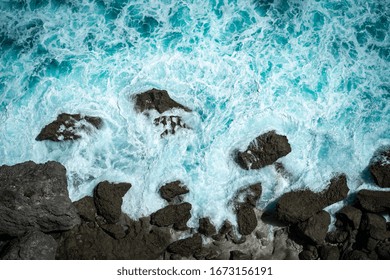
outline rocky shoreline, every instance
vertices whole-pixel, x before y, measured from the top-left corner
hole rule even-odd
[[[218,229],[212,223],[210,217],[200,217],[198,228],[190,228],[187,223],[191,217],[192,205],[184,200],[189,191],[181,181],[175,181],[159,186],[160,197],[167,202],[165,207],[147,216],[134,221],[121,211],[122,198],[132,186],[130,182],[101,182],[95,187],[92,198],[88,196],[72,203],[68,197],[66,168],[59,163],[51,161],[40,165],[30,161],[11,166],[0,166],[0,259],[209,259],[353,259],[390,259],[390,224],[383,216],[390,214],[390,191],[361,190],[353,194],[349,192],[346,174],[336,174],[330,181],[326,189],[319,193],[306,189],[286,193],[262,210],[256,207],[262,193],[261,183],[242,187],[236,194],[232,202],[237,220],[237,229],[228,220]],[[269,131],[257,137],[245,148],[234,153],[231,158],[243,169],[259,169],[272,164],[280,171],[284,167],[276,160],[292,152],[286,136],[280,135],[275,131]],[[161,138],[174,133],[179,129],[190,129],[178,115],[170,115],[169,110],[175,109],[191,112],[189,108],[173,100],[166,91],[154,89],[134,96],[136,111],[148,115],[149,110],[155,110],[161,115],[150,122],[164,128]],[[62,113],[56,120],[44,127],[37,137],[36,141],[74,141],[101,128],[105,123],[98,117]],[[390,148],[382,148],[374,155],[369,167],[373,180],[380,188],[390,188]],[[330,232],[331,216],[324,208],[341,201],[346,205],[336,213],[334,229]]]

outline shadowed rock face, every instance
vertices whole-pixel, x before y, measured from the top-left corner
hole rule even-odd
[[[175,205],[169,205],[151,214],[151,224],[161,227],[166,227],[172,225],[175,229],[180,230],[187,230],[187,222],[191,217],[190,211],[192,207],[190,203],[185,202],[181,204]]]
[[[55,258],[57,248],[57,244],[53,237],[50,236],[38,231],[33,231],[28,233],[22,237],[12,241],[11,242],[6,253],[1,259],[8,260],[54,260]]]
[[[365,210],[369,212],[378,213],[390,210],[390,192],[383,191],[363,190],[362,190],[357,193],[357,198],[356,196],[358,206]]]
[[[305,221],[306,220],[324,208],[338,201],[345,199],[349,191],[345,175],[341,175],[332,179],[327,189],[319,193],[315,193],[310,190],[302,190],[285,193],[278,201],[276,205],[276,216],[279,221],[288,224],[293,224]]]
[[[80,219],[75,208],[68,197],[66,171],[60,163],[54,162],[48,162],[44,164],[37,164],[30,161],[12,166],[0,166],[0,234],[6,234],[12,236],[20,236],[27,232],[35,229],[44,232],[67,230],[80,223]]]
[[[297,227],[298,233],[315,244],[322,244],[325,240],[328,229],[330,222],[330,216],[328,212],[322,210],[311,217],[307,220],[298,224]]]
[[[167,111],[175,108],[182,109],[185,111],[190,112],[190,109],[171,99],[167,91],[155,89],[152,89],[140,94],[135,95],[135,106],[138,111],[142,112],[153,109],[157,111],[161,114]]]
[[[375,183],[379,186],[383,188],[390,188],[390,148],[381,151],[375,155],[369,167],[369,169],[374,179]]]
[[[95,203],[98,213],[106,219],[110,223],[116,223],[119,219],[122,213],[121,208],[122,202],[122,198],[127,192],[131,188],[131,184],[127,183],[120,183],[116,184],[105,181],[98,184],[94,191],[94,199]]]
[[[244,152],[238,152],[234,160],[244,169],[259,169],[273,163],[278,159],[286,155],[291,152],[291,148],[286,136],[280,135],[274,131],[270,131],[266,133],[259,136],[254,140],[252,141]]]
[[[85,116],[78,114],[71,114],[63,113],[58,115],[56,120],[49,124],[44,127],[36,138],[37,141],[49,140],[57,142],[61,141],[65,141],[74,140],[81,138],[80,131],[89,132],[94,128],[97,129],[101,128],[103,122],[101,118],[97,117]]]

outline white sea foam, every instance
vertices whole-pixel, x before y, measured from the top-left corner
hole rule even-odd
[[[133,186],[125,196],[123,208],[133,218],[150,214],[166,204],[158,195],[159,186],[173,180],[182,180],[191,191],[184,199],[193,205],[191,224],[196,225],[198,217],[209,216],[219,226],[225,218],[235,221],[230,202],[237,189],[261,181],[264,193],[258,206],[263,207],[286,191],[307,187],[317,191],[323,189],[334,174],[342,172],[347,174],[349,187],[353,190],[376,187],[362,173],[378,147],[390,144],[389,57],[382,55],[390,45],[388,33],[381,38],[381,28],[370,29],[388,9],[381,10],[375,1],[344,1],[346,7],[331,8],[332,1],[315,2],[287,1],[276,1],[262,14],[256,1],[182,1],[136,1],[114,8],[112,1],[103,1],[106,6],[85,0],[61,5],[56,2],[34,9],[29,4],[19,10],[8,10],[5,2],[1,6],[1,31],[24,50],[3,48],[1,55],[0,94],[0,154],[1,164],[13,164],[27,160],[42,162],[56,160],[64,164],[68,170],[69,191],[73,201],[90,194],[98,182],[104,180],[130,182]],[[232,159],[233,150],[245,148],[255,136],[273,129],[287,136],[293,151],[280,160],[291,175],[288,179],[280,175],[273,166],[251,171],[241,170]],[[192,114],[176,111],[192,129],[178,130],[177,134],[160,138],[161,128],[153,126],[154,111],[149,118],[135,111],[131,96],[153,87],[166,89],[175,100],[191,108]],[[38,142],[34,140],[42,127],[53,120],[62,112],[86,114],[103,118],[104,128],[72,143]]]

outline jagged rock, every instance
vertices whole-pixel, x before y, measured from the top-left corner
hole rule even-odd
[[[189,191],[182,183],[181,181],[175,181],[166,184],[161,187],[159,192],[160,192],[161,197],[170,202],[176,197],[180,195],[182,195],[188,193]]]
[[[79,215],[82,219],[86,221],[91,222],[95,221],[95,218],[97,214],[97,212],[94,201],[93,197],[87,196],[75,202],[73,202],[73,204],[76,208]]]
[[[362,214],[362,212],[358,209],[352,206],[348,205],[347,205],[337,212],[336,215],[337,219],[341,221],[345,227],[346,226],[347,226],[354,230],[359,228],[360,223]]]
[[[238,232],[243,235],[248,235],[252,233],[253,231],[257,226],[257,220],[256,215],[253,208],[247,204],[243,204],[238,207],[237,214]]]
[[[260,183],[256,183],[240,190],[237,192],[235,200],[236,200],[236,203],[240,203],[242,201],[252,207],[256,207],[257,203],[261,196],[262,192],[262,187]]]
[[[326,239],[329,243],[334,244],[340,244],[344,242],[348,239],[349,235],[349,233],[345,231],[338,229],[333,231],[332,231],[327,234]]]
[[[121,213],[122,198],[127,192],[131,188],[131,184],[127,183],[110,183],[107,181],[103,181],[97,185],[94,191],[94,200],[97,210],[98,214],[104,217],[108,222],[113,224],[119,221],[122,211]]]
[[[192,207],[190,203],[185,202],[181,204],[175,205],[169,205],[151,214],[151,224],[161,227],[166,227],[172,225],[175,229],[179,230],[183,230],[187,229],[186,223],[190,219],[191,215],[190,212]]]
[[[199,219],[199,225],[198,232],[206,236],[211,236],[215,234],[216,234],[216,229],[214,225],[213,225],[208,217],[204,218]]]
[[[377,240],[383,240],[389,237],[390,237],[387,232],[386,225],[386,221],[382,216],[375,214],[369,213],[365,213],[362,217],[361,225],[360,226],[359,233],[364,233],[367,237],[371,237]]]
[[[161,137],[163,137],[169,134],[175,134],[178,129],[183,128],[187,128],[189,127],[185,124],[180,116],[162,116],[154,119],[154,124],[157,126],[161,124],[162,124],[165,130],[161,133]]]
[[[35,229],[45,232],[68,230],[80,223],[80,219],[75,208],[71,202],[68,195],[67,187],[66,168],[59,163],[51,161],[44,164],[37,164],[31,161],[11,166],[0,166],[0,235],[4,234],[12,236],[21,236],[27,232]]]
[[[320,244],[324,243],[325,238],[327,234],[330,221],[330,216],[328,212],[322,210],[311,217],[307,220],[298,224],[297,225],[297,229],[299,234],[308,239],[315,244]]]
[[[293,224],[303,222],[324,208],[338,201],[345,199],[349,191],[345,175],[341,175],[331,179],[330,183],[327,189],[319,193],[312,192],[311,190],[304,190],[294,191],[283,194],[276,204],[276,219],[284,223]]]
[[[182,109],[185,111],[190,112],[190,109],[182,105],[171,99],[167,91],[155,89],[154,88],[140,94],[135,95],[135,105],[137,110],[141,112],[154,109],[158,111],[161,114],[167,111],[175,108]]]
[[[338,260],[340,257],[340,252],[338,247],[337,246],[325,245],[323,247],[322,245],[319,251],[319,255],[322,260]]]
[[[228,221],[226,219],[220,228],[217,234],[216,234],[211,237],[215,240],[220,241],[228,237],[226,236],[232,231],[233,227],[231,223]]]
[[[44,127],[36,138],[37,141],[49,140],[57,142],[62,141],[75,140],[81,138],[80,131],[89,132],[95,129],[101,128],[103,122],[101,118],[97,117],[86,116],[78,114],[71,114],[63,113],[58,115],[56,120],[49,124]]]
[[[383,188],[390,188],[390,147],[387,148],[387,149],[379,151],[379,152],[375,154],[370,164],[369,169],[374,179],[375,183],[379,186]]]
[[[242,252],[238,250],[232,250],[234,251],[230,251],[230,258],[228,259],[233,260],[251,260],[252,258],[251,256]]]
[[[7,260],[54,260],[55,258],[57,247],[57,243],[54,238],[39,231],[32,231],[23,236],[12,241],[8,247],[5,253],[0,259]]]
[[[191,237],[183,239],[176,241],[169,245],[167,250],[171,253],[178,254],[185,257],[189,257],[194,254],[200,251],[202,247],[202,239],[200,234],[196,234]]]
[[[309,245],[304,248],[304,250],[300,253],[299,254],[299,259],[304,260],[314,260],[318,259],[318,251],[316,247]]]
[[[379,213],[382,212],[386,211],[390,211],[390,192],[384,191],[362,190],[360,190],[357,194],[356,198],[358,206],[369,212]]]
[[[266,133],[259,136],[254,140],[252,141],[244,152],[238,152],[234,160],[244,169],[258,169],[273,163],[278,159],[286,155],[291,152],[291,148],[286,136],[280,135],[274,131],[270,131]]]

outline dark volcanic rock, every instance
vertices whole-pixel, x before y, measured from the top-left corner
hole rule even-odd
[[[206,236],[211,236],[215,234],[216,234],[216,230],[215,226],[211,223],[210,219],[207,217],[208,218],[203,218],[199,219],[199,225],[198,232]]]
[[[356,197],[358,205],[365,210],[371,212],[377,213],[381,212],[388,211],[390,210],[390,192],[384,191],[362,190],[357,193],[357,197]]]
[[[116,239],[121,239],[125,237],[126,235],[124,228],[121,225],[117,224],[103,224],[99,226],[108,234],[112,237]]]
[[[179,230],[183,230],[187,229],[186,223],[191,217],[190,211],[192,207],[190,203],[186,202],[178,205],[169,205],[157,211],[151,215],[151,219],[150,223],[157,226],[162,227],[166,227],[172,225],[175,229]]]
[[[189,257],[202,249],[202,239],[200,234],[196,234],[191,237],[179,240],[174,242],[168,246],[168,251],[171,253],[178,254],[185,257]]]
[[[98,184],[94,191],[94,199],[98,214],[102,215],[109,223],[114,223],[118,222],[122,212],[121,213],[122,198],[127,192],[131,188],[131,184],[127,183],[117,183],[119,184],[111,183],[107,182],[109,181],[105,181]]]
[[[58,115],[56,120],[49,124],[44,127],[36,138],[37,141],[49,140],[58,142],[59,141],[64,141],[73,140],[81,138],[80,131],[89,132],[93,129],[97,129],[101,128],[103,122],[101,118],[97,117],[85,116],[78,114],[71,114],[63,113]]]
[[[0,234],[6,234],[12,236],[19,236],[31,230],[37,229],[43,232],[48,232],[66,230],[70,229],[80,223],[80,219],[75,208],[68,197],[66,171],[66,169],[59,163],[51,161],[44,164],[38,164],[31,161],[11,166],[0,166]]]
[[[234,251],[230,251],[230,260],[251,260],[252,258],[251,256],[242,252],[238,250],[232,250]]]
[[[327,189],[319,193],[315,193],[310,190],[304,190],[294,191],[283,194],[276,204],[276,218],[280,221],[289,224],[293,224],[305,221],[316,213],[320,211],[324,208],[336,202],[346,198],[349,190],[347,184],[345,175],[340,175],[332,179]]]
[[[299,259],[304,260],[314,260],[318,259],[318,251],[316,247],[314,246],[309,245],[304,248],[304,250],[300,253],[299,254]]]
[[[390,241],[384,242],[386,241],[379,243],[376,249],[376,251],[378,255],[379,259],[386,260],[390,260]]]
[[[249,205],[253,207],[256,207],[257,203],[261,196],[262,192],[262,187],[260,183],[256,183],[238,191],[238,192],[235,199],[237,202],[235,203],[240,203],[240,201],[242,201]]]
[[[253,231],[257,226],[257,220],[256,215],[253,208],[247,204],[243,204],[238,207],[237,214],[238,232],[243,235],[248,235],[252,233]]]
[[[383,150],[377,153],[372,160],[370,164],[369,169],[374,179],[375,183],[379,186],[383,188],[390,188],[390,148],[385,149],[387,150]]]
[[[299,234],[307,238],[312,242],[316,244],[323,244],[327,233],[330,222],[330,216],[328,212],[322,210],[311,217],[307,220],[298,224],[297,227]]]
[[[325,260],[338,260],[340,257],[340,252],[338,247],[337,246],[325,245],[320,247],[319,252],[320,259]]]
[[[165,129],[161,134],[161,138],[169,134],[175,134],[178,129],[183,128],[187,128],[189,127],[185,124],[180,116],[162,116],[154,119],[154,124],[157,126],[161,124],[162,124]]]
[[[369,260],[369,259],[368,255],[364,252],[359,250],[353,250],[346,252],[343,257],[343,259],[348,260]]]
[[[291,148],[286,136],[280,135],[274,131],[270,131],[266,133],[259,136],[254,140],[252,141],[244,152],[238,152],[234,160],[244,169],[258,169],[273,163],[278,159],[286,155],[291,152]]]
[[[87,196],[73,203],[76,208],[78,213],[83,220],[91,222],[95,221],[95,218],[97,214],[97,212],[93,198],[89,196]]]
[[[160,192],[161,197],[170,202],[176,197],[180,195],[188,193],[189,191],[182,183],[181,181],[176,181],[165,184],[161,187],[159,192]]]
[[[6,252],[2,257],[2,259],[7,260],[54,260],[55,258],[57,247],[57,243],[54,238],[39,231],[32,231],[21,237],[11,242]]]
[[[332,231],[327,234],[326,239],[329,243],[334,244],[340,244],[344,242],[348,239],[349,235],[350,234],[346,231],[339,229],[335,229],[337,230]]]
[[[348,205],[339,210],[336,214],[336,217],[342,222],[344,226],[348,226],[352,229],[358,229],[360,224],[362,213],[360,210],[352,206]]]
[[[365,213],[362,217],[362,219],[360,227],[360,233],[364,232],[365,233],[367,237],[371,237],[377,240],[383,240],[389,237],[390,237],[387,232],[386,224],[386,220],[381,216],[376,214],[370,213]]]
[[[135,95],[135,105],[137,110],[141,112],[154,109],[158,111],[160,114],[164,112],[175,108],[182,109],[190,113],[190,109],[182,105],[171,99],[167,91],[155,89],[154,88],[143,93]]]

